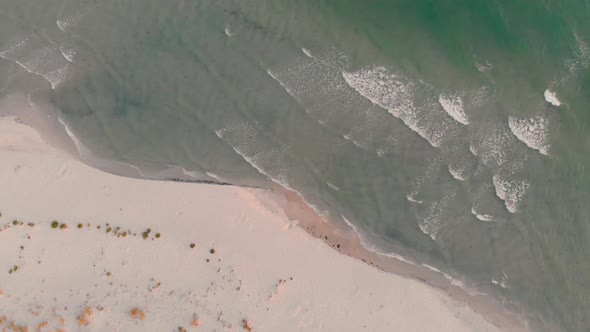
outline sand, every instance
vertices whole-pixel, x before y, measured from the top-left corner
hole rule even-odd
[[[17,331],[26,326],[29,331],[372,331],[498,331],[496,326],[441,291],[418,281],[383,271],[337,251],[323,241],[310,235],[282,210],[266,191],[228,186],[142,180],[115,176],[90,167],[50,146],[31,128],[15,122],[13,118],[3,117],[0,121],[0,273],[0,330]]]

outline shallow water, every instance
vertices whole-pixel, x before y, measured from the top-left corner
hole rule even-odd
[[[290,1],[251,0],[219,1],[117,1],[45,0],[42,5],[33,0],[0,0],[0,90],[3,95],[24,93],[35,112],[44,112],[42,105],[51,104],[87,153],[88,160],[113,160],[138,167],[137,176],[189,178],[265,186],[278,184],[297,191],[324,217],[352,223],[365,240],[381,252],[397,253],[449,273],[482,292],[491,293],[522,308],[531,324],[555,324],[564,330],[581,331],[590,326],[589,197],[590,184],[588,175],[590,82],[590,4],[584,1],[419,1],[362,1],[358,0]]]

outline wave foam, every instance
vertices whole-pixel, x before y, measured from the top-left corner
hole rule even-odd
[[[466,176],[462,173],[464,172],[463,169],[456,168],[450,165],[448,167],[449,174],[450,173],[453,178],[460,181],[464,181],[466,180]]]
[[[483,128],[481,131],[477,132],[471,140],[469,149],[472,154],[480,158],[483,164],[492,169],[497,170],[507,165],[514,157],[517,152],[515,149],[518,142],[515,136],[511,133],[509,128],[503,126],[497,127]]]
[[[468,125],[469,121],[466,114],[465,115],[463,100],[457,95],[445,95],[441,94],[439,97],[438,102],[449,115],[455,120],[461,124]]]
[[[66,45],[62,45],[62,46],[60,49],[62,55],[68,62],[73,63],[74,58],[77,53],[77,51],[75,48],[71,47],[67,47]]]
[[[231,26],[227,25],[224,30],[225,33],[227,37],[232,37],[233,35],[232,31],[231,33],[230,27]]]
[[[441,229],[446,225],[445,221],[443,220],[443,216],[446,208],[449,202],[456,196],[454,192],[445,195],[441,200],[432,203],[429,210],[427,216],[419,220],[419,227],[422,232],[430,236],[432,240],[436,240],[436,236]]]
[[[497,197],[504,201],[507,210],[511,213],[515,213],[518,211],[521,201],[528,190],[530,186],[530,183],[524,180],[518,180],[508,179],[499,175],[494,175],[492,178]]]
[[[548,155],[548,151],[550,147],[549,136],[549,119],[543,115],[538,115],[531,118],[525,119],[520,119],[513,117],[509,117],[509,126],[513,134],[521,141],[531,148],[537,150],[544,155]]]
[[[425,183],[429,182],[433,178],[438,175],[441,167],[442,159],[438,155],[428,164],[424,172],[421,176],[417,177],[411,186],[411,190],[406,197],[409,201],[420,204],[424,201],[417,199],[418,195]]]
[[[547,88],[544,92],[544,97],[547,102],[555,106],[559,107],[561,104],[561,103],[556,94],[556,93],[548,89]]]
[[[329,52],[313,56],[307,49],[302,49],[303,54],[288,64],[268,71],[269,76],[279,83],[291,97],[301,105],[310,118],[323,126],[339,132],[344,139],[365,150],[372,149],[372,144],[379,144],[375,136],[388,120],[387,115],[382,112],[375,112],[377,106],[359,94],[351,87],[346,82],[342,75],[342,71],[346,63],[346,58],[338,52]]]
[[[416,106],[414,102],[415,94],[418,87],[417,84],[411,81],[404,76],[392,73],[384,67],[374,67],[353,72],[343,72],[342,74],[347,84],[368,100],[386,110],[396,118],[400,119],[406,126],[426,140],[434,147],[440,147],[446,138],[450,136],[454,130],[452,118],[448,118],[435,113],[431,105]]]
[[[50,83],[53,90],[64,82],[70,69],[70,63],[62,56],[60,48],[35,35],[32,35],[15,42],[7,48],[0,51],[0,57],[15,63],[28,72],[34,75],[40,76]]]
[[[487,214],[482,214],[478,213],[474,207],[472,207],[471,212],[476,218],[482,221],[488,222],[491,221],[495,221],[495,217],[491,215]]]
[[[414,86],[409,82],[404,82],[401,77],[390,73],[385,67],[376,67],[375,68],[363,70],[355,72],[343,72],[343,76],[348,85],[370,101],[386,110],[395,117],[401,119],[409,128],[428,141],[432,146],[438,146],[438,142],[429,137],[423,129],[418,127],[417,120],[416,110],[412,101]]]
[[[301,48],[302,52],[307,56],[310,58],[314,58],[314,57],[311,52],[307,49],[305,48]]]

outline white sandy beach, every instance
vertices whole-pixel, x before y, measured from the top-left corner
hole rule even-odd
[[[334,250],[322,241],[311,236],[289,219],[264,191],[226,186],[140,180],[115,176],[92,168],[48,146],[33,129],[15,122],[13,118],[2,117],[0,124],[0,330],[15,331],[62,331],[392,331],[497,331],[497,327],[444,293],[420,282],[382,271]]]

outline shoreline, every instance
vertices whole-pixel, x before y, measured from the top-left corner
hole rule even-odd
[[[278,192],[272,192],[268,198],[262,197],[258,192],[259,200],[269,199],[278,204],[288,217],[298,221],[297,225],[310,235],[324,242],[331,248],[341,254],[349,256],[381,271],[421,282],[448,295],[461,306],[466,305],[485,319],[502,330],[509,331],[529,331],[527,322],[523,323],[515,313],[510,312],[494,297],[481,293],[473,293],[462,286],[460,281],[455,280],[444,272],[430,266],[409,261],[398,255],[383,254],[370,250],[364,246],[359,234],[354,230],[349,230],[340,225],[325,219],[317,214],[312,208],[307,205],[299,195],[291,191],[285,189]]]
[[[421,266],[405,263],[394,258],[377,254],[365,248],[357,235],[341,226],[324,220],[313,211],[297,194],[288,191],[271,190],[265,190],[249,189],[232,186],[228,186],[240,192],[240,197],[251,205],[261,207],[276,214],[284,214],[291,221],[296,220],[296,225],[314,240],[319,238],[331,248],[330,250],[342,256],[350,256],[372,269],[380,269],[379,273],[383,273],[407,280],[415,280],[436,292],[440,292],[450,297],[451,306],[462,307],[467,306],[494,326],[498,327],[502,330],[519,331],[527,330],[518,320],[503,311],[501,306],[497,303],[492,303],[489,297],[483,298],[470,295],[463,289],[452,284],[439,273]],[[69,153],[65,152],[66,160],[74,157]],[[51,154],[59,153],[59,149],[52,149]],[[145,179],[137,181],[151,181]],[[289,223],[289,230],[293,224]],[[86,164],[79,160],[77,162]]]

